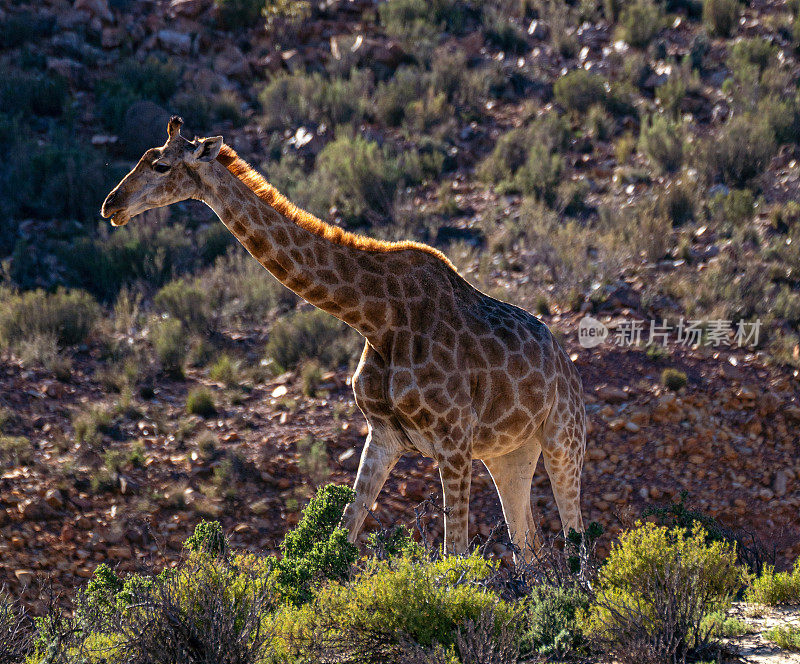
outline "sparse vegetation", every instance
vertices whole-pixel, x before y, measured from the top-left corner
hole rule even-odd
[[[599,572],[597,598],[591,610],[590,622],[592,637],[607,644],[622,662],[654,661],[666,658],[682,659],[691,653],[701,654],[710,648],[708,629],[703,629],[703,620],[707,614],[727,608],[732,598],[746,581],[746,574],[737,566],[735,548],[721,542],[707,543],[704,531],[698,525],[688,534],[683,530],[672,530],[652,524],[643,524],[621,536],[619,544],[613,547],[608,559]]]
[[[297,366],[301,361],[314,359],[324,366],[334,367],[347,363],[351,356],[352,348],[350,331],[343,324],[315,309],[308,311],[299,311],[279,320],[271,330],[266,348],[266,356],[273,360],[279,370],[288,370]]]
[[[212,393],[206,388],[202,387],[192,388],[186,399],[186,413],[199,415],[203,417],[209,417],[215,414],[217,410]]]
[[[30,440],[23,436],[16,436],[0,435],[0,468],[8,469],[31,463],[33,459],[33,449]]]
[[[768,640],[772,641],[782,649],[800,653],[800,628],[790,624],[785,626],[776,626],[770,629],[765,635]]]
[[[765,606],[773,606],[785,604],[800,604],[800,558],[798,558],[792,570],[788,572],[775,572],[774,567],[767,566],[758,577],[754,579],[747,593],[746,598],[748,602]]]
[[[688,380],[686,374],[678,369],[670,368],[665,368],[662,372],[661,379],[662,385],[673,391],[677,391],[686,385]]]
[[[741,5],[739,0],[703,0],[703,9],[702,16],[704,24],[711,34],[723,37],[727,37],[731,35],[737,24],[739,15],[741,11]]]
[[[67,291],[62,289],[52,294],[39,290],[24,292],[19,294],[5,290],[0,295],[2,299],[2,314],[0,314],[0,339],[5,344],[12,347],[37,336],[52,336],[63,346],[74,345],[85,341],[100,313],[98,305],[89,294],[81,291]]]

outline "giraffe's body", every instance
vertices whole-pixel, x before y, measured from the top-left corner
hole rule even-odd
[[[523,310],[485,295],[467,283],[440,252],[419,243],[385,243],[349,234],[319,221],[290,204],[217,138],[191,143],[179,136],[179,123],[172,124],[166,146],[151,150],[107,198],[102,212],[120,224],[139,212],[188,198],[199,198],[208,204],[243,245],[275,277],[306,300],[349,324],[367,339],[353,383],[356,402],[370,426],[355,484],[356,498],[345,511],[344,520],[353,541],[392,468],[403,452],[416,451],[437,461],[442,482],[446,513],[445,544],[447,551],[464,552],[467,547],[468,508],[472,459],[482,459],[495,481],[512,538],[522,550],[535,528],[530,499],[531,482],[539,456],[542,451],[564,528],[582,529],[580,506],[580,479],[585,443],[585,419],[581,383],[576,368],[543,323]]]

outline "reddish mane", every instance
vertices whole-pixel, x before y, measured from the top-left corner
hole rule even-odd
[[[370,252],[391,252],[407,250],[416,250],[428,253],[438,258],[454,269],[453,265],[443,253],[428,245],[413,241],[388,242],[348,232],[341,228],[324,222],[313,215],[299,208],[292,203],[227,145],[223,143],[217,160],[261,199],[285,217],[298,225],[326,239],[331,242]]]

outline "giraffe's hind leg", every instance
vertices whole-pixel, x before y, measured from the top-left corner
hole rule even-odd
[[[520,554],[523,560],[528,561],[538,546],[537,536],[531,503],[531,488],[532,480],[541,450],[541,444],[539,438],[535,436],[519,448],[502,456],[484,460],[484,464],[490,472],[498,492],[511,539],[519,553],[515,552],[515,562],[519,562]]]
[[[580,503],[581,477],[585,448],[585,418],[582,401],[580,407],[576,405],[566,413],[559,411],[552,411],[544,426],[542,445],[544,461],[558,509],[564,532],[568,533],[571,528],[579,532],[584,531]]]

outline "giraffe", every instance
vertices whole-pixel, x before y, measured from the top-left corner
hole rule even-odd
[[[169,121],[167,143],[147,152],[105,199],[100,213],[118,227],[144,211],[192,198],[205,202],[254,258],[278,280],[308,302],[347,323],[366,339],[352,383],[356,403],[367,420],[367,433],[354,486],[355,498],[346,508],[342,520],[353,543],[395,463],[405,452],[418,452],[437,461],[444,499],[446,553],[465,553],[468,547],[468,509],[473,458],[483,462],[494,481],[512,542],[526,560],[536,531],[530,496],[533,474],[542,454],[564,529],[583,530],[580,502],[580,477],[585,449],[585,413],[582,385],[577,369],[544,323],[522,309],[488,296],[470,285],[438,249],[413,241],[385,242],[347,232],[295,207],[218,137],[187,139],[180,134],[182,120],[176,116]]]

